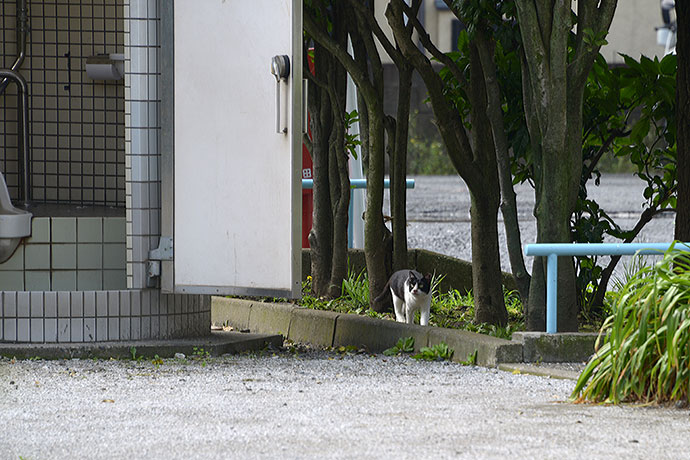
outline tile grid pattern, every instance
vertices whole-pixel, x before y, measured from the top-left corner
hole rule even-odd
[[[34,217],[32,221],[32,236],[24,240],[12,257],[4,263],[0,264],[0,290],[51,291],[98,290],[126,289],[125,253],[125,217]]]
[[[127,284],[129,288],[146,288],[146,265],[149,250],[157,247],[160,234],[160,210],[161,206],[159,169],[160,153],[159,149],[160,129],[158,114],[160,103],[158,84],[160,72],[158,66],[159,38],[158,33],[159,27],[158,0],[130,0],[129,5],[125,5],[125,146],[127,225]]]
[[[207,335],[209,331],[211,302],[209,296],[191,296],[165,295],[156,290],[118,290],[110,291],[35,292],[0,292],[0,342],[63,343],[95,342],[178,338]]]
[[[139,289],[146,284],[145,268],[149,247],[156,247],[160,231],[160,181],[158,173],[160,129],[158,119],[159,100],[157,91],[158,75],[157,61],[158,49],[158,0],[93,0],[107,2],[124,1],[125,82],[124,115],[126,234],[127,283],[130,290],[78,291],[50,292],[0,291],[0,341],[43,343],[160,339],[208,335],[211,315],[211,297],[200,295],[168,295],[154,289]]]
[[[34,202],[119,206],[125,205],[124,136],[124,85],[122,81],[92,81],[85,73],[86,58],[99,53],[122,53],[124,44],[124,0],[30,0],[28,4],[30,23],[26,58],[20,70],[29,83],[30,101],[31,194]],[[0,169],[5,176],[12,198],[18,197],[19,170],[17,146],[18,93],[15,83],[6,88],[0,111]],[[10,68],[17,53],[16,1],[5,1],[0,4],[0,38],[4,46],[0,50],[0,67]]]

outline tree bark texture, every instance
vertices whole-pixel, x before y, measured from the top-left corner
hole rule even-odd
[[[345,109],[347,85],[347,74],[341,64],[332,58],[332,70],[329,74],[328,86],[334,123],[333,132],[333,141],[330,146],[331,152],[329,156],[331,163],[331,201],[333,208],[333,259],[328,293],[329,297],[334,298],[341,295],[343,280],[347,277],[348,261],[348,226],[349,218],[350,186],[348,160],[348,153],[345,146]],[[345,26],[340,22],[338,29],[333,30],[335,37],[340,46],[347,46],[347,34]]]
[[[309,242],[312,254],[311,259],[312,289],[317,296],[326,296],[331,277],[333,250],[333,223],[331,197],[329,181],[329,140],[332,128],[332,111],[330,105],[330,98],[326,88],[317,84],[313,84],[308,96],[308,106],[311,117],[311,153],[313,164],[313,219],[312,228],[309,234]],[[315,77],[311,80],[315,83],[321,80],[326,81],[330,58],[321,45],[316,43],[314,47],[314,55]],[[304,75],[311,75],[307,70]]]
[[[498,240],[497,203],[491,203],[490,200],[495,199],[495,195],[482,193],[476,195],[470,191],[471,199],[471,232],[473,295],[475,302],[475,323],[487,323],[506,326],[508,318],[502,287],[500,266],[493,262],[500,259]]]
[[[608,33],[617,0],[602,0],[598,2],[578,2],[578,21],[574,51],[571,57],[568,52],[568,38],[572,29],[571,14],[572,2],[568,0],[553,2],[536,2],[532,0],[516,0],[518,19],[524,51],[523,83],[529,94],[525,96],[525,109],[530,136],[539,140],[540,148],[535,162],[537,243],[571,242],[569,219],[575,208],[582,166],[582,103],[585,81],[600,47],[585,38],[588,33],[596,35]],[[576,294],[574,265],[572,259],[560,258],[558,274],[558,331],[576,331],[578,327],[578,308]],[[528,330],[545,330],[545,262],[536,259],[533,269],[526,323]]]
[[[494,46],[487,34],[478,31],[475,41],[481,62],[486,84],[487,99],[486,112],[492,132],[497,162],[501,201],[500,207],[503,217],[508,251],[511,268],[523,304],[527,303],[529,295],[530,276],[525,265],[517,211],[516,196],[513,186],[508,141],[506,137],[503,119],[501,90],[497,78],[493,52]]]
[[[678,68],[676,84],[677,136],[677,181],[678,185],[675,230],[675,239],[685,242],[690,242],[690,3],[686,0],[678,0],[675,6],[677,25],[677,40],[676,49],[678,60]]]
[[[308,14],[304,15],[304,27],[308,34],[316,41],[322,44],[346,69],[353,79],[366,106],[367,119],[367,144],[362,147],[367,154],[367,210],[365,214],[365,257],[369,279],[369,292],[371,301],[382,292],[388,277],[385,265],[384,232],[385,228],[382,215],[385,142],[383,102],[383,74],[381,62],[370,29],[361,25],[347,3],[344,7],[350,31],[354,53],[354,59],[347,51],[346,47],[341,46],[317,25],[313,17]],[[379,305],[371,305],[375,310],[384,308]]]
[[[407,64],[398,68],[399,78],[398,102],[393,153],[390,164],[391,188],[390,188],[393,249],[392,272],[408,267],[407,227],[406,208],[406,182],[407,148],[412,78],[413,68]]]
[[[467,185],[472,198],[472,244],[473,290],[475,297],[475,320],[497,324],[505,324],[507,317],[502,291],[497,231],[497,213],[500,200],[495,151],[491,132],[486,114],[486,89],[478,55],[474,49],[471,58],[470,82],[466,80],[464,74],[450,58],[442,53],[431,43],[428,35],[408,6],[401,0],[394,0],[389,3],[386,15],[402,52],[419,73],[426,84],[439,131],[444,141],[452,163]],[[425,54],[421,52],[406,32],[404,14],[417,30],[422,44],[430,53],[450,70],[472,99],[472,131],[468,134],[459,113],[451,100],[446,97],[444,83]]]

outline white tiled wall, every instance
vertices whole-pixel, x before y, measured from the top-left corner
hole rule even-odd
[[[126,218],[33,218],[32,238],[25,241],[9,261],[0,265],[0,342],[92,342],[190,337],[210,334],[210,296],[160,294],[160,290],[142,289],[146,284],[145,266],[149,249],[157,246],[160,230],[159,126],[158,65],[158,0],[124,0],[125,60],[125,134]]]
[[[85,73],[85,60],[98,53],[124,53],[124,0],[28,0],[30,31],[26,58],[20,70],[29,84],[31,125],[30,130],[32,198],[35,202],[93,204],[123,207],[125,203],[124,139],[124,81],[91,80]],[[0,170],[5,176],[12,197],[17,198],[19,180],[17,126],[18,99],[16,86],[12,83],[3,94],[0,109]],[[0,68],[11,68],[17,54],[16,17],[16,1],[0,1]]]
[[[158,173],[160,128],[158,113],[160,102],[158,91],[159,70],[158,66],[159,30],[158,0],[131,0],[125,7],[125,127],[125,147],[127,224],[127,285],[131,288],[142,288],[146,286],[146,262],[149,250],[157,247],[160,234],[160,178]]]
[[[203,336],[209,333],[211,303],[209,296],[193,296],[165,295],[156,290],[113,290],[109,291],[35,292],[0,292],[0,342],[31,342],[35,343],[119,341]]]
[[[24,240],[10,259],[0,265],[0,291],[57,291],[126,289],[125,255],[125,217],[34,217],[32,221],[32,236]]]

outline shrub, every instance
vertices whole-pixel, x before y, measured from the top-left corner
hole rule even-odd
[[[571,397],[577,401],[613,402],[652,402],[687,401],[690,388],[690,252],[677,250],[672,246],[664,255],[663,259],[653,266],[640,268],[619,291],[613,311],[603,324],[597,344],[597,351],[585,368],[578,381]]]

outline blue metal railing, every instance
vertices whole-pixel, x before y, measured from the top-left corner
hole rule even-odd
[[[349,209],[348,240],[348,247],[352,248],[354,244],[354,219],[352,194],[352,190],[357,189],[365,189],[367,184],[367,179],[350,179],[351,187],[351,197]],[[302,189],[313,189],[313,179],[302,179]],[[415,179],[406,179],[406,188],[411,189],[415,187]],[[384,188],[390,188],[390,179],[384,179]]]
[[[525,256],[547,256],[546,304],[546,333],[557,333],[557,256],[574,256],[607,255],[611,256],[661,254],[668,250],[674,243],[565,243],[542,243],[538,244],[529,244],[525,246]],[[683,243],[677,242],[674,247],[683,250],[690,250],[690,243]]]
[[[352,189],[364,189],[367,187],[366,184],[367,183],[366,179],[351,179],[350,181]],[[313,179],[302,179],[302,189],[313,189]],[[406,188],[410,189],[414,188],[415,184],[415,179],[406,179]],[[390,188],[390,179],[384,179],[384,188]]]

